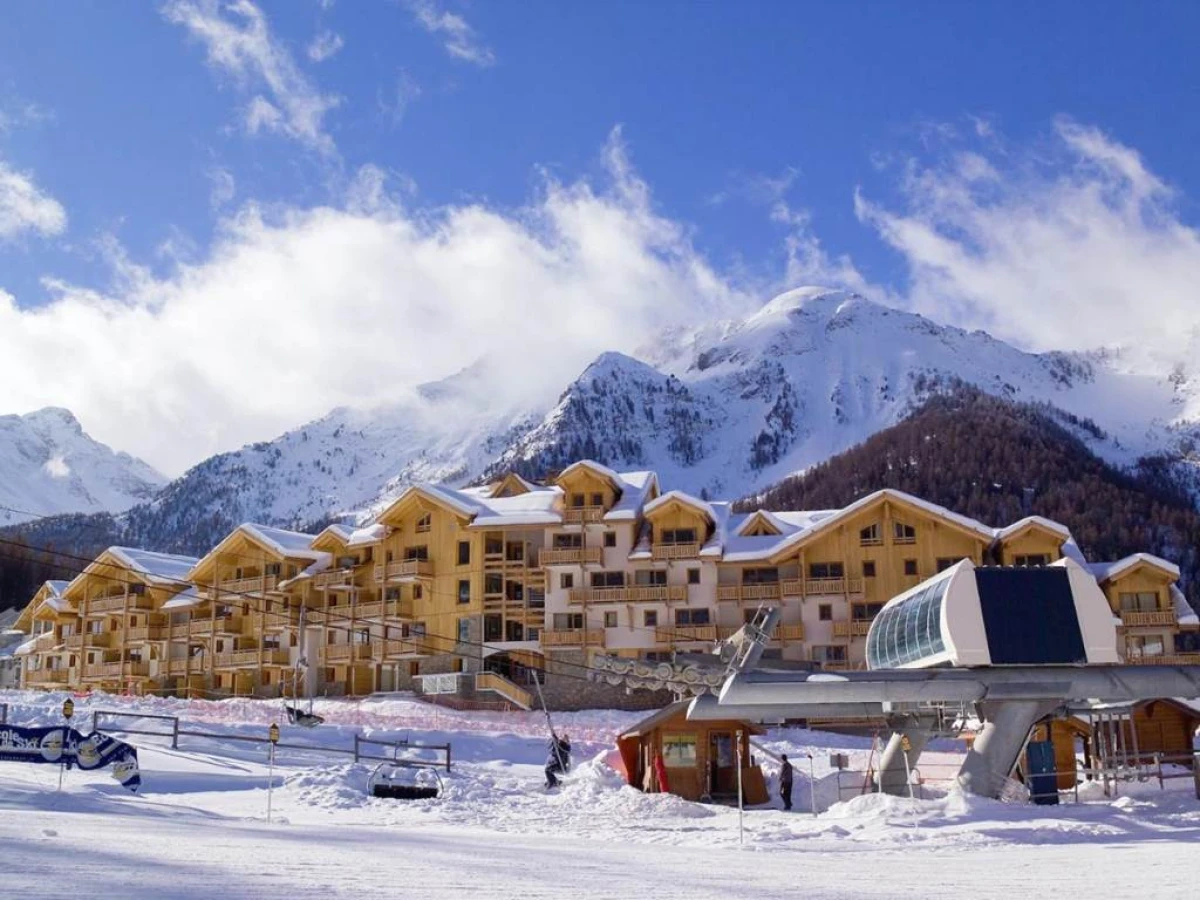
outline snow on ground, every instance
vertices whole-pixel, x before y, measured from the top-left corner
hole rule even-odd
[[[771,808],[746,811],[744,844],[739,844],[737,810],[635,791],[608,766],[613,737],[640,715],[609,711],[555,714],[555,727],[572,735],[577,769],[560,793],[542,791],[545,717],[534,713],[466,713],[438,709],[397,695],[354,701],[317,701],[327,724],[313,730],[286,725],[279,701],[187,701],[106,697],[76,698],[76,725],[87,731],[92,708],[182,716],[193,729],[262,737],[269,722],[281,721],[284,742],[348,750],[356,733],[370,737],[453,744],[454,765],[439,801],[397,801],[368,798],[365,787],[372,766],[341,756],[284,749],[276,757],[272,823],[266,823],[268,769],[265,748],[259,744],[184,736],[177,751],[162,737],[128,735],[139,747],[144,789],[133,796],[101,772],[68,771],[59,794],[55,766],[0,762],[0,851],[5,896],[56,897],[85,891],[123,897],[311,897],[350,896],[587,898],[600,897],[926,897],[951,890],[981,898],[1024,895],[1069,875],[1079,894],[1173,898],[1194,895],[1200,809],[1188,779],[1122,786],[1120,798],[1106,800],[1095,786],[1082,791],[1088,803],[1046,807],[1007,805],[944,790],[961,749],[947,741],[925,756],[925,800],[859,794],[871,740],[794,729],[772,731],[760,743],[774,753],[787,752],[797,765],[795,812]],[[64,695],[8,693],[10,723],[56,724]],[[828,766],[831,749],[849,753],[853,771],[839,776]],[[818,816],[810,815],[809,771],[815,773]],[[162,728],[163,722],[140,720],[129,727]]]

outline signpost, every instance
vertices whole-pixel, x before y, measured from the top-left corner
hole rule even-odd
[[[740,845],[744,844],[744,823],[743,819],[744,813],[743,793],[742,770],[743,765],[742,754],[742,731],[736,731],[736,754],[737,772],[739,840]]]
[[[269,751],[268,803],[267,808],[267,822],[270,824],[272,817],[273,773],[276,746],[280,737],[280,730],[278,724],[272,723],[268,729]]]
[[[62,740],[60,752],[60,767],[57,791],[61,792],[66,764],[66,753],[68,737],[70,730],[70,721],[74,713],[74,704],[72,698],[68,697],[64,701],[62,708],[62,714],[64,718],[65,724],[62,734]]]

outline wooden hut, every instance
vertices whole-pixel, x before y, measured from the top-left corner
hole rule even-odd
[[[673,703],[618,736],[617,744],[628,784],[645,791],[667,791],[689,800],[737,800],[737,749],[740,739],[743,800],[748,805],[766,803],[769,799],[762,770],[751,755],[749,739],[752,734],[762,734],[762,729],[741,720],[691,721],[686,718],[688,701]],[[661,757],[666,776],[666,786],[659,784],[657,759]]]

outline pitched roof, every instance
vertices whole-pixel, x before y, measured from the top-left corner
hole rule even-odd
[[[715,524],[716,520],[716,514],[710,503],[679,490],[671,490],[646,503],[642,509],[643,514],[650,515],[656,510],[674,502],[679,503],[697,510],[707,517]]]
[[[110,547],[104,552],[113,556],[124,566],[142,576],[149,582],[172,584],[186,583],[188,574],[199,561],[194,557],[154,552],[138,548],[120,547]]]
[[[1139,565],[1145,564],[1171,574],[1177,580],[1180,576],[1180,569],[1176,564],[1152,554],[1140,552],[1135,553],[1113,562],[1101,562],[1089,563],[1086,567],[1097,580],[1101,582],[1113,579]]]

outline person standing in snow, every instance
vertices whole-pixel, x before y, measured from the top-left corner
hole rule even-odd
[[[570,757],[571,747],[568,734],[564,734],[561,738],[552,732],[547,761],[545,768],[546,782],[546,788],[551,789],[557,787],[559,783],[557,774],[566,774],[570,768]]]
[[[783,802],[785,811],[790,811],[792,808],[792,794],[794,770],[788,759],[787,754],[781,755],[780,780],[780,795]]]

